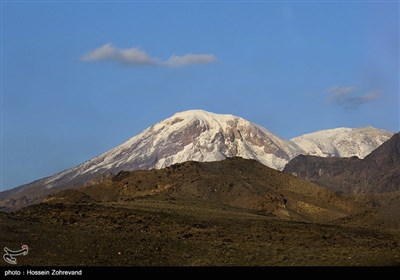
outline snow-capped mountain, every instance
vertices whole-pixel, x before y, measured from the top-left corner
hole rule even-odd
[[[177,163],[188,161],[217,161],[225,158],[238,156],[249,159],[254,159],[274,169],[282,169],[289,160],[303,151],[294,144],[271,133],[266,129],[250,122],[242,118],[231,115],[216,114],[200,110],[192,110],[178,113],[148,128],[138,135],[130,139],[121,145],[73,169],[78,174],[86,174],[101,173],[105,171],[111,171],[143,169],[159,169]]]
[[[0,207],[14,209],[40,201],[48,195],[62,189],[78,187],[100,176],[108,176],[123,170],[158,169],[186,161],[216,161],[231,157],[240,157],[248,159],[254,159],[271,168],[282,170],[289,161],[298,155],[303,154],[310,155],[347,157],[356,156],[362,158],[368,154],[389,138],[393,134],[384,130],[372,128],[362,128],[358,129],[342,128],[321,131],[297,137],[291,141],[285,140],[273,134],[266,129],[237,116],[216,114],[200,110],[192,110],[178,113],[150,127],[117,147],[75,167],[46,178],[0,193]]]
[[[390,138],[394,133],[381,129],[370,127],[366,127],[364,128],[338,128],[318,131],[290,139],[291,141],[296,144],[306,152],[305,154],[323,157],[349,157],[356,156],[360,158],[363,158],[369,154],[375,149]]]
[[[298,146],[273,134],[266,129],[242,118],[231,115],[216,114],[201,110],[192,110],[178,113],[152,126],[115,148],[101,155],[73,168],[24,186],[40,185],[49,188],[69,185],[80,184],[105,172],[110,172],[114,174],[122,170],[159,169],[177,163],[188,161],[217,161],[225,158],[238,156],[248,159],[254,159],[272,168],[282,170],[287,162],[297,155],[304,153]]]

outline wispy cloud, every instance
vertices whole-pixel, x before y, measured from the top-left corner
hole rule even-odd
[[[212,63],[216,61],[216,57],[211,54],[188,54],[180,56],[176,55],[172,55],[171,57],[166,60],[162,60],[158,58],[149,56],[146,52],[138,48],[130,48],[122,49],[114,47],[111,43],[108,43],[83,55],[81,58],[82,61],[98,61],[105,60],[114,61],[122,64],[136,66],[143,66],[148,65],[153,66],[180,67],[189,65],[200,64],[207,64]]]
[[[379,98],[382,94],[378,91],[372,91],[368,93],[364,94],[359,94],[356,87],[352,86],[346,86],[342,87],[336,86],[330,88],[326,90],[328,94],[326,99],[327,103],[337,105],[347,110],[355,110],[361,105]]]
[[[164,62],[164,65],[172,67],[176,67],[193,64],[207,64],[215,62],[216,60],[215,56],[211,54],[187,54],[182,56],[172,55],[169,59]]]
[[[115,48],[110,42],[82,56],[81,59],[84,61],[110,60],[113,60],[122,63],[126,64],[139,65],[154,65],[158,63],[158,60],[149,56],[143,51],[137,48],[133,48],[121,49]]]

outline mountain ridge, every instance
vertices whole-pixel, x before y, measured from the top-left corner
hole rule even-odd
[[[324,157],[349,157],[356,156],[360,158],[364,158],[376,148],[389,139],[394,133],[385,130],[372,127],[371,125],[367,127],[355,128],[342,127],[317,131],[289,139],[308,153],[306,154]]]
[[[286,166],[284,171],[300,178],[306,179],[337,192],[351,193],[356,192],[368,193],[381,192],[391,192],[400,190],[400,133],[396,133],[391,138],[369,154],[363,160],[356,157],[348,158],[325,158],[307,155],[303,155],[293,158]]]
[[[82,201],[112,202],[127,203],[136,199],[148,197],[164,197],[169,200],[196,199],[206,202],[252,210],[286,219],[290,219],[306,221],[329,220],[345,216],[358,209],[358,205],[350,199],[338,195],[326,189],[309,182],[270,168],[255,160],[232,157],[220,161],[206,162],[189,161],[182,163],[178,163],[162,169],[129,171],[121,171],[116,175],[93,182],[74,190],[66,190],[56,194],[44,200],[44,202],[59,203]]]
[[[188,161],[198,161],[202,162],[222,160],[229,157],[242,157],[248,159],[254,159],[269,167],[280,170],[293,158],[298,155],[307,153],[295,143],[284,139],[272,133],[265,128],[237,116],[226,114],[217,114],[201,110],[190,110],[177,113],[166,119],[149,127],[120,145],[96,157],[74,167],[4,192],[0,192],[0,208],[7,200],[14,205],[24,205],[34,203],[41,200],[44,193],[49,194],[59,190],[80,186],[93,180],[100,176],[107,176],[107,174],[115,174],[123,170],[143,170],[164,168],[173,164]]]

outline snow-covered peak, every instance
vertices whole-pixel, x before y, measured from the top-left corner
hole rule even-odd
[[[105,172],[117,173],[122,170],[153,169],[163,168],[173,164],[188,161],[198,161],[202,162],[223,160],[228,157],[241,157],[249,159],[254,159],[272,168],[281,170],[290,159],[304,152],[295,144],[273,134],[266,129],[237,116],[225,114],[216,114],[201,110],[191,110],[178,113],[146,129],[122,144],[109,151],[78,166],[45,179],[44,184],[48,187],[57,187],[65,184],[85,181]]]
[[[310,155],[325,157],[349,157],[356,156],[363,159],[366,156],[379,146],[390,138],[394,133],[385,130],[372,127],[356,128],[350,128],[342,127],[340,128],[330,129],[318,131],[290,139],[292,142],[296,144]]]
[[[226,130],[228,122],[229,123],[240,121],[247,121],[237,116],[226,114],[218,114],[210,112],[203,110],[189,110],[187,111],[179,112],[155,125],[150,128],[156,130],[162,127],[169,126],[173,127],[174,130],[180,127],[184,127],[195,122],[203,125],[207,124],[208,127],[220,127]]]
[[[171,118],[195,119],[210,121],[225,122],[229,120],[236,119],[240,118],[239,117],[229,114],[218,114],[206,111],[204,110],[196,109],[194,110],[189,110],[175,113]]]
[[[289,160],[303,151],[294,144],[275,135],[264,128],[239,117],[227,114],[217,114],[201,110],[190,110],[178,113],[150,127],[131,139],[107,153],[106,160],[101,163],[114,161],[119,158],[121,153],[128,155],[119,166],[125,166],[127,162],[141,162],[137,168],[144,169],[165,167],[172,164],[190,160],[201,161],[210,161],[221,160],[227,157],[239,156],[245,158],[255,159],[270,167],[281,170]]]
[[[153,169],[163,168],[173,164],[188,161],[216,161],[235,156],[256,160],[267,166],[280,170],[292,159],[300,154],[307,154],[323,156],[338,156],[343,157],[356,156],[363,157],[388,139],[393,133],[383,130],[370,127],[358,129],[346,128],[341,128],[319,131],[294,138],[290,141],[280,138],[264,128],[242,118],[227,114],[217,114],[201,110],[190,110],[177,113],[166,119],[146,129],[139,134],[111,150],[104,153],[77,166],[54,175],[23,186],[30,194],[34,188],[68,188],[86,183],[102,174],[116,173],[122,170]]]

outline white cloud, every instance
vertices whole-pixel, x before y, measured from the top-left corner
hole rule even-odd
[[[81,59],[84,61],[110,60],[116,61],[124,64],[139,65],[155,65],[159,63],[157,59],[150,57],[143,51],[137,48],[120,49],[116,48],[110,43],[108,43],[82,56]]]
[[[337,87],[332,87],[327,90],[328,95],[326,99],[327,103],[337,105],[347,110],[352,110],[356,109],[361,105],[379,98],[382,94],[378,91],[373,91],[366,94],[357,94],[357,89],[353,86],[347,86],[343,87],[335,86]]]
[[[81,59],[85,61],[98,60],[102,60],[109,59],[113,58],[116,54],[116,49],[111,45],[113,44],[109,43],[103,46],[92,51],[82,56]]]
[[[174,67],[176,67],[188,65],[195,64],[207,64],[212,63],[216,61],[216,57],[214,55],[210,54],[188,54],[181,56],[173,55],[167,60],[163,63],[167,66]]]
[[[164,61],[154,57],[149,56],[146,52],[143,51],[138,48],[134,48],[120,49],[115,47],[110,43],[109,43],[89,52],[81,57],[81,60],[86,61],[91,61],[108,60],[113,61],[124,64],[131,65],[139,66],[150,65],[156,66],[175,67],[179,67],[188,65],[201,64],[207,64],[212,63],[216,61],[216,57],[211,54],[188,54],[180,56],[173,55],[168,59]]]

